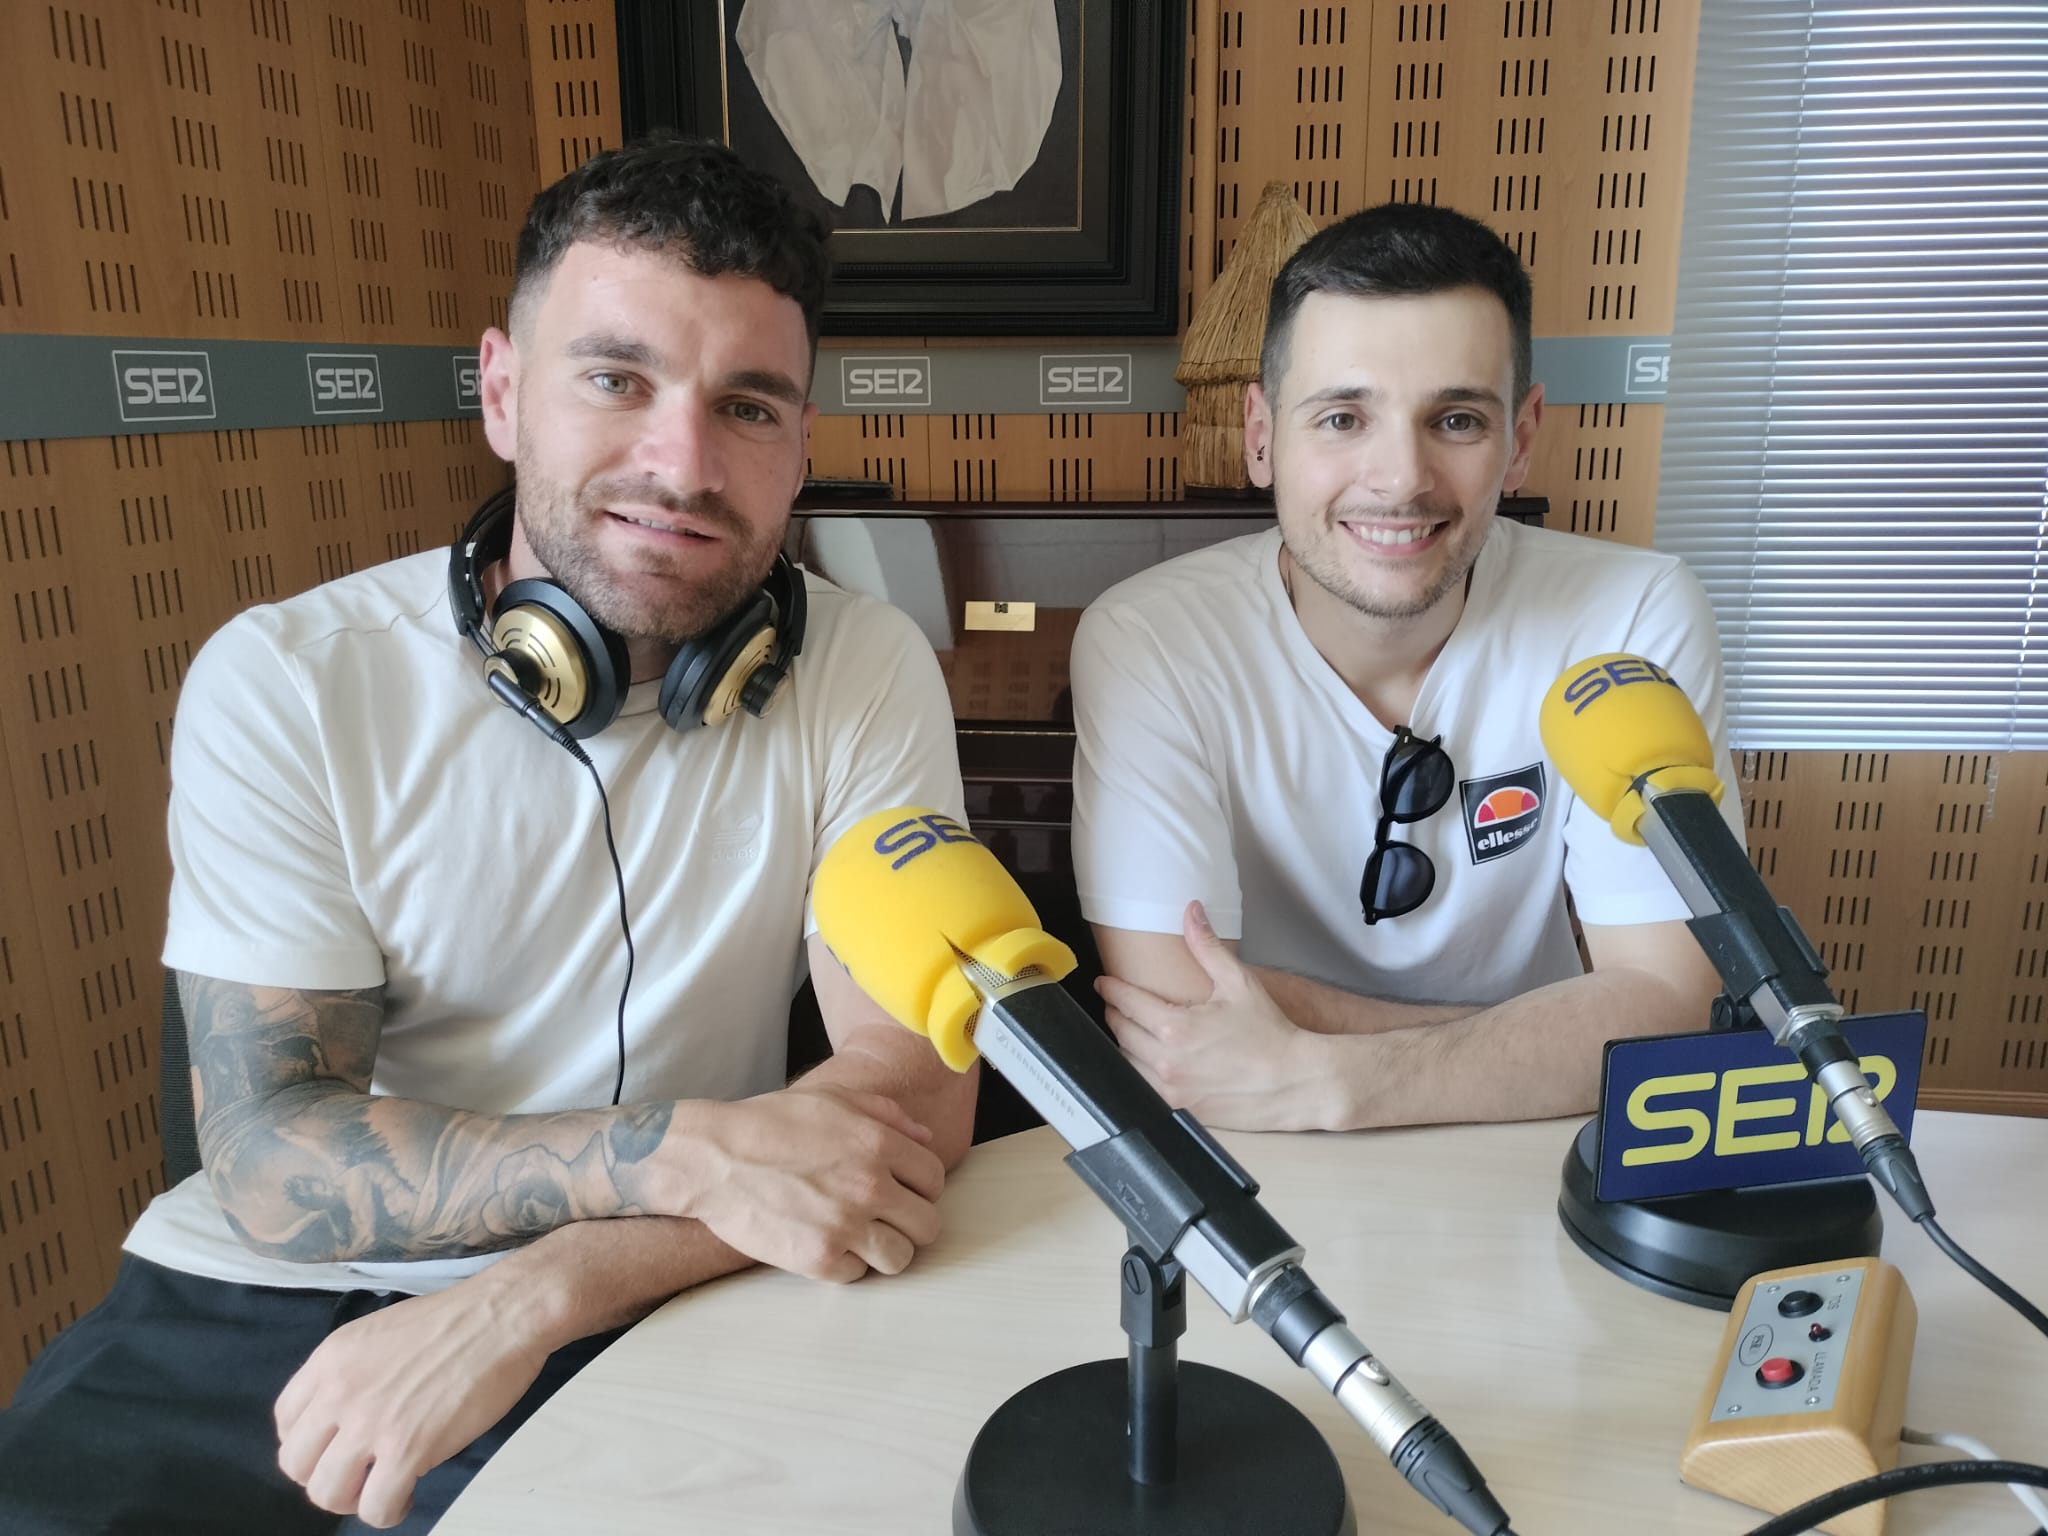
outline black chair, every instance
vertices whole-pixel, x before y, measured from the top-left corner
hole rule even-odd
[[[189,1064],[189,1043],[175,972],[167,970],[164,977],[160,1045],[160,1079],[158,1101],[158,1122],[167,1189],[201,1169]]]

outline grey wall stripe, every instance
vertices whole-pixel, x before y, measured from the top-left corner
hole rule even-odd
[[[134,433],[289,427],[337,421],[436,420],[478,415],[474,350],[424,346],[0,334],[0,439],[59,438]],[[1132,342],[1044,351],[1018,345],[908,348],[852,344],[822,347],[814,390],[826,414],[897,412],[1032,414],[1051,411],[1170,412],[1183,409],[1185,395],[1173,378],[1179,350],[1173,342]],[[1669,337],[1537,338],[1534,368],[1553,404],[1662,402]]]

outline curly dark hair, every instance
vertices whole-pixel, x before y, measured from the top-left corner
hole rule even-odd
[[[778,181],[749,167],[724,145],[660,128],[616,149],[601,151],[534,196],[517,243],[511,307],[514,326],[568,249],[579,240],[643,248],[669,254],[706,277],[732,273],[759,279],[800,305],[814,351],[829,268],[823,221],[792,200]]]
[[[1311,293],[1328,292],[1360,297],[1417,296],[1470,286],[1486,289],[1502,302],[1509,317],[1514,357],[1515,406],[1527,395],[1532,379],[1532,288],[1521,258],[1498,234],[1470,216],[1429,204],[1389,203],[1356,212],[1312,236],[1289,258],[1274,281],[1261,357],[1261,375],[1270,392],[1285,372],[1291,325],[1302,303]]]

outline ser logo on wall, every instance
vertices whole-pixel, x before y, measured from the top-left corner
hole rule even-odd
[[[1663,399],[1668,389],[1670,347],[1667,342],[1631,344],[1628,349],[1624,390],[1626,397]]]
[[[1106,406],[1128,406],[1132,401],[1132,354],[1041,354],[1039,360],[1039,403],[1044,406],[1069,409]]]
[[[378,357],[374,354],[309,354],[306,358],[312,411],[316,414],[378,414],[383,412],[385,403]]]
[[[120,418],[124,422],[145,422],[213,419],[218,414],[209,355],[206,351],[145,351],[116,349],[111,352]]]
[[[858,411],[927,408],[932,404],[932,374],[930,356],[901,354],[893,356],[848,356],[840,359],[841,392],[842,406]]]
[[[477,352],[455,353],[452,364],[456,398],[455,404],[457,411],[481,411],[480,378],[480,360]]]

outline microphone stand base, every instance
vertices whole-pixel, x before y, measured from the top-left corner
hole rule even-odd
[[[1598,1140],[1598,1118],[1585,1123],[1564,1160],[1557,1212],[1566,1235],[1600,1266],[1657,1295],[1727,1312],[1744,1283],[1757,1273],[1877,1255],[1884,1227],[1869,1178],[1859,1175],[1771,1186],[1763,1185],[1636,1201],[1598,1201],[1594,1196]]]
[[[1307,1417],[1277,1394],[1241,1376],[1183,1359],[1178,1366],[1178,1473],[1172,1481],[1147,1485],[1130,1480],[1127,1462],[1127,1361],[1115,1358],[1072,1367],[1036,1381],[1008,1399],[985,1423],[970,1451],[954,1500],[953,1536],[1287,1536],[1355,1536],[1356,1524],[1335,1454]]]

